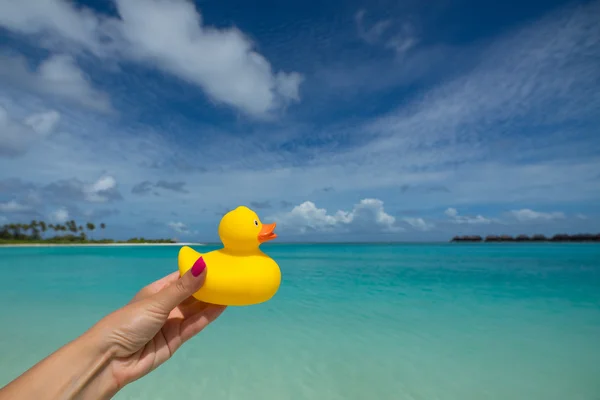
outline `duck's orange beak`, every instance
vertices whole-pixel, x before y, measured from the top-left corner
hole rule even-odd
[[[263,224],[261,230],[258,235],[258,239],[259,243],[263,243],[270,240],[274,239],[278,236],[274,233],[275,226],[276,228],[276,223],[271,223],[273,224]]]

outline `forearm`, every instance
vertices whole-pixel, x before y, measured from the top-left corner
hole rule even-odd
[[[37,364],[6,386],[0,390],[0,400],[37,399],[37,400],[108,399],[112,397],[118,389],[112,376],[110,365],[111,358],[110,353],[102,348],[98,334],[93,331],[88,332],[67,344]]]

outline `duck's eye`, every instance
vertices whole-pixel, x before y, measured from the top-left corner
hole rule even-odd
[[[258,225],[258,221],[256,220],[255,219],[254,223],[257,227]]]

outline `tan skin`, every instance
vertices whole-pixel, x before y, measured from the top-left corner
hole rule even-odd
[[[201,287],[204,282],[206,270],[196,277],[189,271],[180,278],[177,271],[141,289],[127,305],[106,316],[82,335],[50,355],[0,390],[0,400],[11,399],[109,399],[126,385],[144,376],[168,360],[181,345],[204,329],[224,311],[225,307],[196,301],[191,295]]]

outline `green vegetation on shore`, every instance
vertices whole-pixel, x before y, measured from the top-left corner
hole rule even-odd
[[[79,225],[73,220],[68,221],[63,224],[48,224],[43,221],[32,220],[29,224],[17,223],[12,223],[6,224],[0,227],[0,245],[5,244],[92,244],[129,243],[177,243],[172,239],[159,239],[133,238],[126,240],[117,240],[104,238],[100,239],[94,239],[93,235],[97,225],[89,221],[84,225]],[[106,228],[106,224],[102,223],[98,225],[102,231]],[[48,232],[54,231],[53,236]]]

